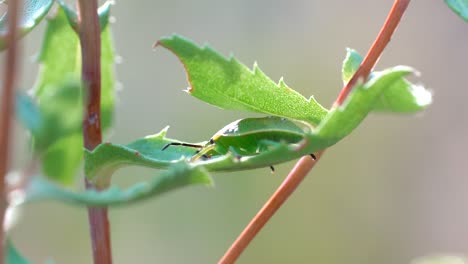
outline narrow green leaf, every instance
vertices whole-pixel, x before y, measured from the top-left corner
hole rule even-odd
[[[445,0],[446,4],[458,15],[463,19],[468,22],[468,0]]]
[[[124,190],[117,187],[112,187],[100,192],[89,190],[81,192],[75,192],[59,187],[40,177],[34,177],[31,181],[27,190],[25,199],[12,202],[16,204],[51,199],[83,206],[110,206],[127,205],[141,200],[158,196],[170,191],[183,187],[196,184],[212,185],[212,179],[203,168],[192,166],[184,162],[179,162],[170,167],[168,170],[155,177],[150,181],[145,183],[141,182],[134,185]]]
[[[232,57],[227,59],[208,46],[200,48],[189,40],[175,34],[174,36],[162,39],[157,43],[173,52],[181,61],[185,67],[190,85],[187,92],[196,97],[210,104],[226,109],[232,109],[263,113],[298,120],[302,120],[317,125],[327,113],[326,109],[316,102],[314,98],[307,99],[300,94],[288,87],[282,79],[277,84],[268,78],[255,64],[251,70]]]
[[[7,249],[6,256],[6,263],[9,264],[30,264],[31,262],[21,255],[19,251],[16,249],[11,240],[12,239],[7,239],[6,247],[7,246],[6,251]]]
[[[382,94],[379,100],[375,105],[373,110],[380,112],[408,113],[412,113],[420,111],[424,109],[432,103],[432,96],[430,92],[420,85],[416,85],[403,78],[399,79],[393,85]],[[342,79],[345,84],[350,80],[359,67],[362,61],[362,57],[353,49],[347,49],[347,54],[345,60],[343,61],[342,74]],[[379,72],[372,72],[370,78],[371,79],[380,74]]]
[[[23,0],[23,6],[20,18],[19,24],[20,36],[24,36],[34,28],[42,19],[48,12],[52,5],[54,1],[52,0]],[[7,27],[8,13],[7,13],[0,18],[0,50],[4,50],[7,46],[6,40],[8,31]]]
[[[43,173],[59,183],[72,183],[83,154],[82,142],[77,135],[82,129],[82,115],[83,111],[81,93],[81,89],[71,90],[66,87],[75,81],[75,86],[80,83],[81,67],[81,56],[78,36],[70,26],[63,8],[58,8],[54,18],[48,21],[41,51],[38,58],[41,64],[33,94],[38,98],[40,114],[44,120],[44,126],[39,134],[34,134],[35,151],[43,154],[42,161]],[[114,51],[110,29],[107,25],[101,36],[101,126],[105,132],[112,124],[114,105],[114,88],[115,84],[114,61]],[[104,17],[108,18],[109,4],[106,4],[101,12],[107,13]],[[59,165],[56,160],[61,160]]]

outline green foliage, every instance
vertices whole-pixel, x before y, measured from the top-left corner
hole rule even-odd
[[[165,169],[169,167],[174,162],[182,159],[185,157],[190,158],[195,152],[192,148],[185,147],[175,148],[170,148],[164,151],[161,150],[167,143],[176,142],[176,140],[165,138],[168,127],[167,127],[157,134],[145,137],[137,140],[127,145],[123,145],[108,143],[101,144],[92,151],[85,150],[85,158],[87,162],[85,164],[85,175],[91,179],[96,175],[105,175],[110,174],[117,169],[126,165],[133,165],[144,166],[152,168]]]
[[[23,0],[23,6],[20,18],[19,24],[20,36],[24,36],[29,32],[36,26],[37,26],[42,19],[48,12],[54,2],[53,0]],[[7,30],[8,13],[0,17],[0,51],[5,49],[7,46],[6,40],[8,29]]]
[[[312,124],[318,124],[323,117],[327,114],[327,110],[323,107],[312,97],[308,100],[300,94],[288,87],[282,79],[277,84],[268,78],[255,64],[252,71],[233,57],[227,59],[206,45],[201,48],[181,36],[175,35],[169,38],[163,38],[157,43],[173,52],[181,61],[186,69],[190,86],[187,92],[196,97],[210,104],[226,109],[232,109],[263,113],[269,115],[280,116],[292,119],[305,121]]]
[[[446,4],[458,15],[463,19],[468,22],[468,0],[445,0]]]
[[[78,36],[71,27],[63,9],[59,7],[55,16],[48,21],[42,47],[38,59],[41,64],[39,74],[33,92],[37,105],[36,110],[32,110],[33,98],[20,103],[21,119],[28,129],[32,129],[33,124],[31,120],[27,121],[27,117],[33,118],[34,111],[36,111],[36,116],[40,116],[41,130],[36,132],[32,131],[35,151],[41,155],[43,173],[54,180],[63,184],[71,184],[82,159],[83,147],[83,141],[81,137],[83,105],[81,95],[80,75],[81,69],[80,46]],[[114,106],[114,93],[115,77],[113,65],[114,61],[114,51],[109,26],[103,30],[101,37],[102,46],[101,51],[101,125],[104,131],[111,126]],[[103,17],[108,18],[109,7],[107,3]],[[25,110],[29,115],[25,115]]]
[[[97,206],[95,207],[110,205],[112,206],[125,205],[151,197],[155,197],[184,186],[199,184],[211,186],[213,181],[203,168],[195,167],[184,162],[178,162],[168,170],[155,177],[150,182],[140,182],[124,190],[114,186],[100,192],[89,190],[78,193],[67,190],[55,185],[48,181],[40,177],[34,177],[28,186],[25,199],[19,199],[12,204],[19,204],[50,199],[60,200],[61,201],[83,206]]]
[[[401,78],[395,82],[392,86],[383,93],[380,98],[374,106],[374,111],[385,112],[410,113],[421,111],[431,104],[433,95],[422,86],[413,84],[404,78]],[[347,49],[347,54],[342,66],[342,79],[345,84],[350,80],[359,67],[362,61],[362,57],[354,49]],[[371,74],[370,80],[381,73],[376,71]]]
[[[229,153],[214,156],[206,160],[197,160],[194,165],[203,167],[210,171],[225,171],[249,169],[264,167],[298,158],[305,155],[315,152],[333,145],[351,133],[362,121],[372,109],[379,97],[397,81],[406,75],[412,72],[411,68],[401,66],[386,70],[365,84],[358,84],[342,107],[331,110],[315,129],[305,130],[302,135],[304,139],[298,144],[290,144],[284,141],[268,142],[269,148],[255,155],[237,157]],[[166,138],[166,129],[158,134],[141,139],[127,145],[123,145],[107,143],[102,144],[92,151],[86,151],[87,165],[85,169],[91,180],[94,175],[112,172],[124,166],[135,165],[157,168],[169,168],[174,161],[190,158],[195,152],[193,148],[185,147],[172,147],[162,151],[163,147],[168,143],[177,141]]]

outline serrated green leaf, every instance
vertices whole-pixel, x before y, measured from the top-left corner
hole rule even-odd
[[[19,251],[16,249],[11,240],[12,239],[7,239],[6,247],[7,246],[6,251],[7,249],[6,256],[6,263],[9,264],[30,264],[31,262],[21,255]]]
[[[382,94],[379,100],[375,105],[373,110],[380,112],[408,113],[412,113],[420,111],[424,109],[432,103],[432,97],[431,93],[421,86],[413,84],[404,78],[399,79],[393,85]],[[342,78],[345,85],[352,77],[359,67],[362,61],[362,57],[354,49],[347,49],[347,54],[345,60],[343,61],[342,74]],[[371,79],[380,74],[379,72],[372,72],[370,78]]]
[[[170,191],[183,187],[196,184],[212,185],[212,179],[203,168],[192,166],[184,162],[180,162],[173,165],[166,171],[155,177],[150,181],[145,183],[140,182],[124,190],[114,186],[100,192],[89,190],[81,192],[73,192],[55,185],[45,179],[38,177],[34,177],[31,181],[25,193],[26,195],[25,199],[13,201],[14,204],[18,204],[43,200],[56,200],[83,206],[110,206],[127,205],[145,199],[158,196]]]
[[[468,0],[445,0],[446,4],[458,15],[463,19],[468,22]]]
[[[23,6],[22,11],[20,17],[19,26],[20,36],[24,36],[29,32],[36,26],[37,26],[42,19],[49,11],[54,1],[52,0],[23,0]],[[8,12],[0,18],[0,50],[4,50],[7,46],[6,39],[8,30],[7,26],[8,16]]]
[[[372,109],[377,101],[385,90],[390,88],[395,81],[412,72],[412,68],[404,67],[396,67],[384,71],[365,84],[358,84],[341,107],[331,110],[319,125],[310,131],[304,130],[304,139],[298,144],[288,144],[284,142],[276,142],[271,148],[256,155],[238,157],[229,152],[225,155],[219,154],[205,160],[200,159],[193,162],[194,166],[201,166],[210,171],[231,171],[265,167],[298,158],[334,145],[353,131],[363,120]],[[115,170],[124,166],[135,165],[163,169],[168,167],[174,162],[192,157],[196,151],[192,148],[180,146],[161,151],[165,145],[176,140],[166,138],[166,129],[159,134],[141,139],[127,145],[121,145],[108,143],[102,144],[92,151],[85,151],[87,163],[85,170],[90,180],[97,174],[111,175]],[[204,143],[194,143],[199,145]]]
[[[181,61],[186,69],[190,86],[187,92],[196,97],[210,104],[226,109],[232,109],[263,113],[269,115],[280,116],[292,119],[305,121],[317,125],[327,113],[327,110],[317,103],[313,97],[308,100],[303,96],[287,86],[283,80],[276,83],[269,79],[255,64],[251,70],[232,57],[227,59],[208,46],[200,48],[189,40],[179,36],[175,35],[169,38],[160,39],[159,44],[173,52]]]
[[[39,102],[40,113],[44,120],[46,128],[42,129],[40,135],[34,135],[35,151],[43,154],[42,165],[44,174],[61,183],[71,183],[81,161],[83,148],[76,136],[82,129],[82,115],[83,111],[81,93],[81,88],[73,95],[67,95],[66,85],[74,81],[80,83],[81,67],[81,56],[78,36],[70,26],[63,9],[58,7],[55,17],[49,20],[47,26],[42,48],[38,58],[41,64],[39,74],[34,89],[34,94]],[[112,125],[114,105],[114,88],[115,84],[114,63],[114,52],[110,28],[106,26],[101,35],[101,126],[104,131]],[[60,158],[60,165],[56,162],[55,158]],[[108,12],[108,3],[103,11]],[[108,18],[108,14],[104,16]]]

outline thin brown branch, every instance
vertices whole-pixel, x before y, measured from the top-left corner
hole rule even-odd
[[[277,190],[247,226],[223,256],[218,263],[225,264],[234,263],[262,228],[290,196],[316,164],[318,160],[314,161],[309,157],[302,157]],[[390,40],[404,13],[410,1],[411,0],[395,0],[394,4],[382,28],[359,68],[350,81],[345,85],[334,103],[334,107],[341,105],[347,97],[357,80],[367,77]],[[318,158],[326,151],[322,149],[316,156]]]
[[[86,149],[92,150],[102,142],[100,105],[101,93],[101,67],[100,62],[101,54],[101,45],[99,20],[97,12],[98,5],[97,0],[78,0],[79,18],[79,31],[82,59],[82,77],[85,94],[84,98],[85,110],[83,121],[83,129],[84,145]],[[111,264],[112,260],[110,230],[107,207],[101,207],[99,208],[88,208],[88,215],[92,242],[93,258],[95,264]],[[85,184],[87,189],[94,189],[101,190],[107,188],[108,183],[98,186],[94,183],[85,179]]]
[[[6,55],[6,61],[2,91],[0,117],[0,226],[0,264],[3,264],[5,259],[5,236],[3,227],[5,212],[8,205],[6,191],[7,191],[5,179],[7,172],[8,174],[10,158],[12,153],[10,148],[12,140],[11,129],[12,131],[12,115],[14,111],[14,89],[16,84],[18,64],[19,50],[17,41],[19,33],[17,28],[19,13],[21,5],[21,1],[8,1],[7,20],[8,18],[8,31],[6,41],[7,48]]]
[[[322,151],[314,155],[318,158],[315,161],[309,156],[302,157],[297,164],[296,164],[287,177],[280,186],[265,204],[250,223],[247,226],[228,250],[218,263],[225,264],[234,263],[235,261],[269,220],[296,189],[308,173],[314,166],[322,155],[323,151]]]

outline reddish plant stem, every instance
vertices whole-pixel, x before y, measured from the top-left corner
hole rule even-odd
[[[313,160],[309,157],[302,157],[276,191],[238,237],[218,263],[223,264],[227,264],[234,263],[267,222],[284,203],[299,185],[306,176],[312,169],[326,150],[323,150],[316,154],[317,160]],[[411,0],[395,0],[394,4],[382,28],[359,68],[351,79],[342,90],[336,100],[333,107],[340,106],[345,100],[356,83],[360,79],[366,79],[386,46],[400,21],[410,1]]]
[[[390,41],[392,36],[400,21],[406,9],[409,4],[410,0],[396,0],[393,5],[386,20],[374,42],[368,52],[366,56],[363,60],[359,68],[350,80],[341,91],[336,100],[334,105],[338,106],[342,104],[356,83],[360,79],[366,79],[387,45]]]
[[[101,66],[100,62],[101,45],[99,20],[97,12],[98,6],[97,0],[78,0],[79,20],[79,31],[82,59],[82,79],[84,87],[84,102],[85,106],[83,122],[83,129],[84,145],[87,150],[92,150],[102,142],[100,106],[101,92]],[[107,207],[101,207],[97,208],[88,208],[88,215],[92,242],[93,258],[95,264],[112,264],[112,258],[111,249],[110,226],[108,216]],[[85,184],[87,189],[94,189],[101,190],[107,188],[107,184],[98,186],[94,183],[85,178]]]
[[[5,234],[3,228],[5,214],[8,204],[6,191],[7,191],[5,179],[7,172],[8,174],[11,153],[10,144],[12,141],[12,136],[11,132],[12,128],[12,115],[14,111],[14,89],[16,84],[19,52],[18,43],[18,31],[17,27],[19,18],[19,12],[21,5],[21,0],[8,1],[7,20],[8,18],[8,30],[6,40],[7,49],[6,54],[6,61],[1,99],[0,122],[0,228],[0,264],[3,264],[5,260]]]

